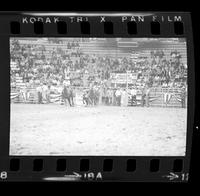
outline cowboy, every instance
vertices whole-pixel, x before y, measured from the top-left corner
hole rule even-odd
[[[115,93],[117,105],[120,106],[121,104],[121,92],[120,88],[118,88]]]
[[[38,104],[42,104],[43,103],[42,99],[43,101],[42,97],[43,99],[42,94],[42,89],[41,82],[38,87],[36,89],[38,96]]]
[[[108,88],[107,94],[108,96],[108,105],[112,105],[113,101],[113,93],[111,88]]]
[[[186,89],[184,85],[181,90],[181,102],[182,108],[185,108],[186,106]]]
[[[75,89],[74,91],[73,87],[70,87],[69,89],[70,93],[70,97],[71,105],[74,106],[75,93]]]
[[[149,86],[147,85],[145,89],[145,103],[147,107],[149,107],[149,103],[150,91],[151,90]]]
[[[85,106],[88,106],[88,91],[86,89],[83,94],[83,104],[85,104]]]
[[[47,101],[47,95],[48,87],[45,82],[44,84],[43,82],[42,91],[42,96],[43,100],[45,100],[46,103]]]
[[[89,90],[88,96],[90,105],[94,106],[95,102],[95,93],[93,87]]]
[[[131,106],[133,106],[136,101],[137,90],[135,88],[131,88],[130,92],[131,96]]]

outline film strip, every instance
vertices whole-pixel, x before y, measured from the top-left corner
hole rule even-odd
[[[1,71],[1,108],[0,155],[0,181],[114,181],[187,182],[189,178],[190,160],[194,114],[194,65],[192,31],[190,13],[79,13],[27,12],[9,13],[0,14],[0,49]]]

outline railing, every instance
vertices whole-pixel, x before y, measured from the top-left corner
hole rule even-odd
[[[138,90],[136,97],[135,96],[134,104],[132,102],[132,98],[129,94],[128,101],[128,106],[135,105],[136,106],[140,106],[161,107],[183,107],[183,103],[186,107],[187,105],[187,95],[185,92],[185,97],[183,98],[182,92],[180,88],[171,88],[153,87],[155,88],[151,88],[149,94],[145,96],[142,92],[143,91]],[[36,87],[32,88],[28,88],[24,90],[21,90],[11,89],[11,92],[10,97],[11,103],[27,103],[34,104],[38,103],[38,92],[36,91]],[[52,103],[57,103],[61,104],[63,101],[61,96],[61,92],[54,90],[56,91],[51,92],[49,96],[51,104]],[[75,99],[80,101],[82,99],[83,91],[84,87],[76,87],[76,97]]]
[[[183,101],[185,106],[187,105],[187,94],[185,91],[185,95],[181,94],[184,92],[179,88],[152,88],[149,94],[149,106],[169,107],[183,107]],[[183,98],[183,95],[185,97]]]

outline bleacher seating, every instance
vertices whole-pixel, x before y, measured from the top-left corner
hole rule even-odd
[[[116,53],[118,58],[119,57],[130,57],[132,49],[133,50],[137,52],[143,53],[143,56],[146,56],[149,60],[150,58],[150,51],[153,50],[158,50],[162,48],[157,48],[143,48],[141,52],[140,49],[135,47],[131,48],[130,49],[130,44],[124,45],[121,48],[115,44],[111,42],[111,44],[109,41],[109,45],[105,45],[105,41],[103,39],[102,42],[98,41],[94,42],[80,42],[80,46],[81,50],[84,54],[90,54],[103,55],[114,57],[116,57]],[[170,43],[170,42],[164,45],[163,45],[162,49],[164,50],[166,58],[170,58],[170,55],[171,51],[176,50],[180,52],[182,56],[182,60],[184,64],[187,64],[186,46],[185,42]],[[32,39],[30,40],[20,40],[20,43],[26,45],[30,44],[35,45],[45,45],[46,50],[45,52],[49,57],[49,55],[53,49],[58,47],[64,50],[69,51],[66,46],[68,45],[60,43],[59,44],[55,43],[50,43],[46,40],[42,40],[41,42],[38,42],[37,39]],[[128,48],[128,53],[127,51],[125,48]]]

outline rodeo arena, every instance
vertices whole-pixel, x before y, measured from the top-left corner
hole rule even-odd
[[[187,59],[186,40],[181,38],[59,38],[27,38],[10,38],[10,88],[11,116],[10,155],[104,155],[171,156],[185,155],[187,116]]]

